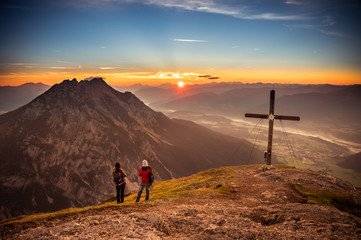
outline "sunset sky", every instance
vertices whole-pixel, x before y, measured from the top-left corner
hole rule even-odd
[[[359,0],[344,0],[340,1],[328,0],[190,0],[44,0],[3,0],[0,4],[1,43],[0,48],[0,86],[11,85],[19,85],[26,82],[42,82],[50,85],[60,82],[64,79],[75,77],[79,80],[93,76],[102,76],[108,83],[116,85],[141,83],[148,84],[173,83],[181,80],[187,83],[204,83],[214,81],[266,82],[311,84],[309,83],[352,84],[361,84],[361,33],[360,29],[361,15],[361,5]],[[210,75],[217,78],[198,77],[201,75]]]

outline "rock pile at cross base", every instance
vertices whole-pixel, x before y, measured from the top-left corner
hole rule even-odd
[[[174,200],[174,195],[161,199],[157,197],[157,184],[151,194],[151,200],[146,203],[128,203],[124,205],[111,204],[105,207],[72,214],[68,214],[31,222],[23,223],[2,224],[0,228],[3,239],[361,239],[361,221],[360,212],[361,190],[346,182],[329,175],[326,176],[314,171],[288,168],[278,168],[263,172],[258,165],[245,167],[229,167],[227,171],[220,170],[206,171],[204,175],[217,173],[216,179],[187,186],[189,194],[183,192],[181,197]],[[332,192],[344,197],[345,202],[341,203],[337,199],[333,199],[335,207],[316,204],[296,190],[297,186],[303,189],[317,189],[316,193]],[[127,198],[133,201],[134,195]],[[352,209],[354,214],[348,213]]]

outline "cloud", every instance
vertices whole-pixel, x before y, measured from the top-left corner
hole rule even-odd
[[[104,70],[113,70],[118,68],[116,67],[99,67],[99,69]]]
[[[330,28],[334,26],[336,23],[336,22],[332,16],[328,15],[327,15],[323,17],[322,22],[321,20],[319,24],[298,24],[284,25],[284,26],[292,29],[293,28],[300,28],[317,31],[321,33],[326,35],[339,37],[344,38],[346,38],[350,36],[346,34],[341,32],[331,31]]]
[[[201,7],[200,7],[194,10],[196,11],[212,13],[218,14],[229,15],[233,16],[238,14],[239,12],[234,10],[226,9],[218,9],[214,7],[207,6]]]
[[[69,70],[80,69],[83,67],[80,65],[75,67],[73,66],[68,67],[62,66],[52,66],[48,67],[49,69],[60,70]]]
[[[262,13],[264,14],[259,14],[242,17],[245,19],[254,20],[282,20],[286,21],[293,20],[306,20],[306,17],[302,15],[279,15],[271,13]]]
[[[203,12],[214,13],[218,14],[229,15],[234,16],[239,14],[240,10],[227,5],[221,4],[221,1],[213,1],[193,0],[189,1],[185,0],[147,0],[143,3],[150,5],[156,5],[164,7],[167,7],[180,8],[185,10]]]
[[[116,76],[121,78],[138,79],[194,79],[198,78],[199,75],[203,75],[200,73],[186,72],[180,73],[182,72],[166,72],[160,71],[155,73],[153,72],[135,72],[115,73],[105,73],[101,75],[108,75]]]
[[[84,78],[83,81],[90,81],[94,78],[96,77],[91,76],[90,77]]]
[[[336,24],[336,23],[335,21],[331,15],[326,15],[325,19],[322,21],[323,25],[324,26],[332,26]]]
[[[346,36],[344,34],[324,28],[326,26],[331,26],[335,25],[334,19],[330,16],[321,15],[324,13],[334,12],[341,7],[345,7],[339,1],[313,0],[286,0],[278,1],[279,9],[273,2],[274,7],[271,12],[267,7],[270,2],[266,0],[260,1],[236,1],[232,0],[228,1],[220,0],[76,0],[60,0],[56,1],[51,1],[53,5],[62,6],[68,6],[76,8],[86,8],[123,9],[133,5],[150,5],[165,8],[175,8],[181,10],[207,13],[223,15],[241,19],[252,20],[277,21],[292,21],[297,23],[301,26],[310,26],[302,28],[314,29],[319,28],[318,31],[324,34],[339,36]],[[191,39],[174,39],[174,41],[193,42],[207,42],[203,40],[186,41]],[[107,48],[107,46],[100,46],[100,48]],[[297,7],[302,6],[308,6],[306,8]],[[290,6],[284,9],[284,5]],[[318,28],[317,25],[323,25]],[[295,24],[293,27],[298,28]]]
[[[285,3],[285,4],[292,5],[303,5],[303,3],[297,0],[286,0]]]
[[[34,69],[38,67],[39,66],[38,64],[22,62],[3,62],[5,63],[0,63],[0,72],[3,73],[7,72],[8,73],[13,72],[26,71],[30,69]]]
[[[209,42],[205,40],[201,40],[187,39],[173,39],[173,41],[180,42],[195,42],[202,43]]]
[[[320,30],[320,32],[327,35],[334,36],[338,37],[345,38],[349,37],[349,35],[339,32],[330,31],[324,30]]]
[[[231,16],[236,18],[252,20],[303,20],[308,18],[303,15],[285,15],[273,13],[255,13],[250,9],[255,9],[254,6],[242,4],[225,4],[224,1],[218,0],[211,1],[195,0],[190,1],[182,0],[146,0],[144,3],[146,4],[167,7],[179,8],[190,11],[204,12]],[[290,0],[292,2],[296,2],[291,0]]]
[[[132,4],[137,4],[152,5],[167,8],[176,8],[191,11],[218,14],[235,17],[236,18],[252,20],[298,20],[307,19],[306,15],[294,15],[263,12],[264,6],[262,3],[253,3],[251,0],[246,3],[239,1],[209,0],[81,0],[77,1],[71,0],[61,0],[60,2],[69,6],[88,9],[89,8],[124,8]],[[286,0],[285,3],[288,4],[299,5],[302,3],[298,0]]]
[[[58,63],[69,64],[73,64],[73,62],[67,61],[55,61]]]
[[[55,69],[59,70],[70,69],[67,67],[62,67],[56,66],[47,67],[50,69]]]
[[[185,73],[173,72],[165,72],[159,71],[161,72],[158,72],[151,77],[155,78],[153,77],[157,78],[174,79],[180,79],[185,78],[196,77],[200,75],[201,74],[195,73],[190,72],[192,73],[183,72]]]
[[[15,63],[1,63],[1,65],[5,65],[16,66],[32,66],[37,65],[39,64],[29,63],[22,62],[19,62]]]

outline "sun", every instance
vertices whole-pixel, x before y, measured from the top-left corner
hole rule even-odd
[[[184,87],[184,82],[183,81],[179,81],[178,84],[179,89],[180,88]]]

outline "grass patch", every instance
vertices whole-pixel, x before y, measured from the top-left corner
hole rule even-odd
[[[183,200],[185,198],[201,194],[214,195],[225,193],[229,193],[231,190],[231,188],[227,186],[226,182],[229,182],[233,176],[233,172],[238,167],[222,167],[224,168],[211,169],[204,171],[188,177],[183,177],[178,179],[159,182],[155,183],[151,191],[151,197],[149,202],[163,202]],[[137,193],[135,193],[128,198],[135,200]]]
[[[308,188],[300,184],[291,183],[291,187],[294,189],[304,197],[307,202],[307,203],[316,204],[324,206],[333,206],[331,202],[335,194],[331,192],[328,190],[322,190],[317,191],[316,189]]]
[[[92,207],[78,208],[73,208],[65,209],[60,211],[48,213],[42,213],[30,215],[24,215],[13,218],[7,219],[0,222],[0,226],[3,225],[11,224],[16,223],[20,223],[36,221],[48,218],[56,217],[64,215],[72,214],[77,213],[88,211],[88,210],[97,208],[99,206],[90,206]]]
[[[328,189],[326,190],[317,189],[312,187],[306,187],[298,183],[290,183],[291,187],[295,190],[300,194],[301,194],[307,203],[320,205],[323,206],[327,206],[336,208],[342,211],[350,213],[359,217],[361,217],[361,205],[355,202],[352,197],[347,196],[344,194],[336,190],[333,191]]]
[[[295,166],[287,165],[273,165],[273,167],[275,167],[277,169],[295,169]]]

